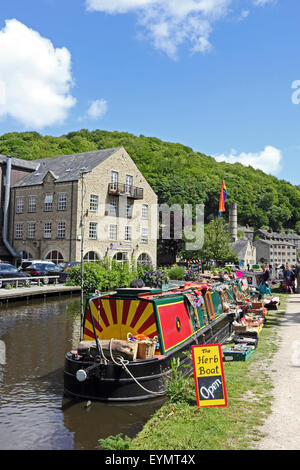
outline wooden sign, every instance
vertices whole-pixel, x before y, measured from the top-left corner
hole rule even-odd
[[[221,348],[220,344],[211,344],[209,345],[198,345],[192,346],[192,352],[195,384],[197,403],[198,407],[210,407],[214,406],[223,407],[227,407],[227,399],[225,383]]]

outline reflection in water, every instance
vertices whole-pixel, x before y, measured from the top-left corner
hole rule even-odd
[[[0,449],[27,449],[46,450],[95,449],[98,445],[98,439],[114,434],[122,433],[132,437],[139,431],[150,416],[160,405],[164,399],[157,399],[135,404],[110,405],[96,402],[87,407],[85,402],[76,401],[63,397],[63,366],[65,353],[77,345],[80,328],[80,301],[78,296],[44,301],[33,300],[24,304],[19,303],[0,308],[0,340],[5,346],[5,362],[0,364]]]

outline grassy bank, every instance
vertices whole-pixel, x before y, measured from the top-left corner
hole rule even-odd
[[[269,311],[266,323],[260,335],[258,348],[247,362],[225,362],[224,367],[228,404],[227,408],[198,408],[196,404],[193,375],[185,383],[184,393],[179,394],[180,398],[172,396],[153,416],[138,435],[133,439],[122,440],[119,435],[115,440],[110,440],[110,446],[117,448],[125,448],[131,450],[240,450],[253,448],[256,440],[262,437],[259,429],[271,410],[272,396],[272,385],[270,375],[270,364],[279,344],[278,325],[285,312],[287,296],[279,293],[281,300],[280,310],[276,311]],[[102,442],[103,448],[106,442]]]

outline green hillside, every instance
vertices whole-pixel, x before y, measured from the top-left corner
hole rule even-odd
[[[248,225],[258,228],[262,226],[270,226],[273,230],[294,229],[300,225],[300,191],[298,187],[257,170],[237,164],[217,163],[214,158],[207,156],[179,143],[168,143],[153,137],[137,136],[122,132],[111,132],[99,130],[91,131],[83,130],[58,137],[43,136],[36,132],[15,133],[8,133],[0,136],[0,153],[28,160],[112,147],[124,146],[159,197],[159,203],[178,204],[187,203],[191,204],[204,203],[206,222],[217,215],[221,182],[225,179],[229,196],[228,201],[238,202],[239,225]]]

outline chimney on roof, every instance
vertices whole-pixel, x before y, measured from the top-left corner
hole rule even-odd
[[[229,210],[229,232],[232,243],[233,242],[237,241],[238,237],[237,236],[237,230],[238,226],[237,221],[237,204],[235,203],[230,203]]]

